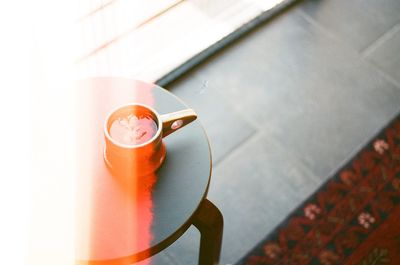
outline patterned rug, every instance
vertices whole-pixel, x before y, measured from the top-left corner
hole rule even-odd
[[[257,264],[292,265],[318,264],[327,265],[348,264],[363,265],[400,265],[400,116],[398,116],[356,155],[324,184],[309,198],[291,214],[280,225],[237,264],[253,265]]]

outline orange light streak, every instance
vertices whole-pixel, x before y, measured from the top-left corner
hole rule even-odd
[[[134,162],[130,172],[115,171],[111,172],[104,162],[104,141],[103,124],[108,112],[118,105],[133,102],[139,102],[153,106],[154,102],[151,88],[145,87],[138,89],[134,89],[123,82],[119,83],[109,83],[105,78],[94,82],[85,83],[79,88],[80,96],[78,143],[80,147],[78,151],[78,165],[79,175],[77,180],[78,186],[77,258],[75,264],[84,265],[114,265],[131,264],[134,260],[137,253],[145,254],[150,247],[153,237],[152,232],[153,214],[152,189],[157,180],[156,173],[141,177],[135,170]],[[150,263],[150,260],[145,260],[143,264]]]

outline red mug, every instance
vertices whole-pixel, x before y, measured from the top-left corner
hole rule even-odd
[[[104,125],[105,144],[104,155],[105,162],[110,170],[115,174],[131,176],[139,175],[139,176],[153,173],[160,167],[164,160],[166,155],[166,151],[165,146],[162,140],[163,138],[193,121],[198,117],[192,109],[187,109],[162,115],[158,114],[153,108],[143,104],[132,103],[127,105],[121,106],[113,110],[106,118]]]

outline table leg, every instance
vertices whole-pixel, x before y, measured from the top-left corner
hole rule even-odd
[[[205,199],[200,206],[193,218],[193,225],[197,227],[201,234],[200,249],[199,261],[199,265],[215,265],[219,263],[219,259],[220,255],[222,240],[223,228],[223,217],[221,213],[217,207],[212,203],[209,200]]]

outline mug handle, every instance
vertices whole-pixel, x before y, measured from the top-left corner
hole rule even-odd
[[[187,109],[179,111],[161,115],[160,116],[162,123],[162,136],[165,137],[177,130],[185,126],[193,121],[197,119],[197,114],[191,109]]]

